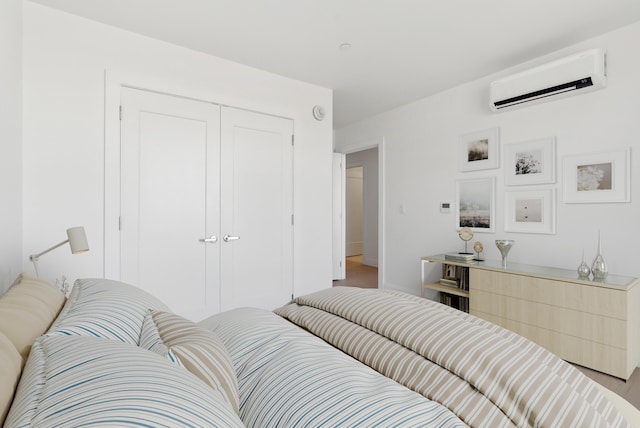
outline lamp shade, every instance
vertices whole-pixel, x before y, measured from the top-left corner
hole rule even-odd
[[[89,251],[88,243],[84,227],[80,226],[67,229],[67,234],[72,254],[80,253],[84,252]]]

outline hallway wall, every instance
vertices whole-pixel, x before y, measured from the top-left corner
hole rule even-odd
[[[378,196],[378,173],[379,169],[378,160],[378,147],[346,154],[347,168],[359,166],[363,166],[363,211],[362,234],[362,246],[363,264],[370,266],[378,266]]]

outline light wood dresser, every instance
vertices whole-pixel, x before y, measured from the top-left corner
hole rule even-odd
[[[454,262],[445,259],[444,254],[422,258],[423,282],[426,264],[431,263],[455,264],[469,269],[469,301],[470,313],[522,335],[548,349],[565,360],[627,380],[640,361],[640,289],[637,278],[610,275],[602,282],[580,279],[574,270],[510,263],[506,269],[501,268],[501,261],[465,262]]]

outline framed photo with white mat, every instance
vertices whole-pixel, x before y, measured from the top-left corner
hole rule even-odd
[[[543,234],[556,234],[556,193],[555,189],[544,189],[542,190],[512,191],[505,191],[505,232],[513,232]]]

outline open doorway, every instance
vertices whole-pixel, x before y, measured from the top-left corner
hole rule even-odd
[[[345,207],[345,261],[346,275],[345,279],[334,281],[334,286],[353,286],[365,288],[377,288],[379,283],[378,274],[378,224],[379,188],[378,147],[367,149],[346,154]]]

